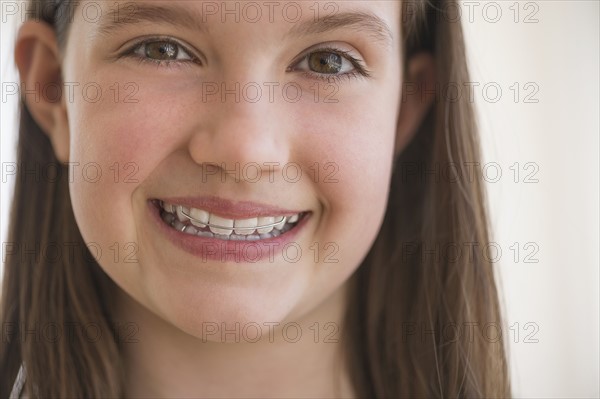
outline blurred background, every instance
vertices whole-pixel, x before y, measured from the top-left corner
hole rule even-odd
[[[599,27],[600,13],[598,1],[511,1],[463,1],[458,11],[462,16],[473,85],[462,88],[461,95],[472,95],[478,110],[484,157],[481,166],[487,183],[489,206],[494,232],[490,256],[494,259],[506,314],[506,326],[501,332],[509,347],[514,397],[527,398],[600,397],[599,340],[599,237],[600,36]],[[1,27],[1,58],[2,99],[0,112],[2,180],[0,184],[0,241],[5,244],[13,180],[6,170],[12,162],[16,162],[15,146],[16,136],[17,96],[7,94],[7,83],[18,82],[12,54],[15,34],[20,19],[5,14],[7,0],[0,0],[2,6]]]

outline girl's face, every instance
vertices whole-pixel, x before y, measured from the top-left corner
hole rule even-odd
[[[260,324],[298,320],[338,289],[361,263],[379,231],[385,210],[395,143],[401,81],[400,7],[398,2],[383,1],[331,2],[267,2],[141,1],[137,2],[82,2],[76,11],[66,47],[63,78],[74,94],[67,102],[72,204],[82,235],[101,266],[123,290],[160,317],[189,334],[200,336],[206,323],[236,322]],[[256,232],[253,227],[275,223],[285,216],[287,222]],[[183,213],[194,216],[193,224]]]

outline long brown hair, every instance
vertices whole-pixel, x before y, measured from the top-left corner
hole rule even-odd
[[[469,179],[440,177],[439,170],[452,164],[456,176],[467,176],[466,166],[480,160],[473,106],[464,95],[454,102],[439,95],[414,139],[395,161],[386,216],[378,237],[364,261],[351,278],[344,332],[345,354],[356,394],[360,397],[506,397],[511,395],[503,340],[481,333],[484,325],[503,326],[492,263],[478,251],[450,257],[439,248],[461,248],[466,244],[485,244],[489,240],[482,175],[476,171]],[[115,286],[94,260],[82,238],[75,221],[69,197],[67,168],[57,160],[47,137],[32,118],[25,104],[21,102],[17,171],[7,247],[0,318],[4,334],[0,348],[0,397],[7,397],[21,364],[26,367],[26,392],[41,397],[119,397],[124,393],[119,336],[110,318],[108,298]],[[418,0],[404,3],[402,22],[405,60],[419,51],[431,52],[437,65],[436,79],[440,87],[469,81],[461,23],[449,17],[445,11],[459,7],[455,0],[432,2]],[[37,7],[34,17],[54,27],[60,48],[65,45],[73,3],[63,0],[58,7]],[[91,338],[83,332],[90,325],[102,333]],[[51,178],[38,170],[55,170]],[[50,249],[61,251],[62,256],[53,256]],[[56,3],[37,1],[38,6]],[[74,326],[66,336],[66,326]]]

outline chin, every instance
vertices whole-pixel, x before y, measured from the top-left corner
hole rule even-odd
[[[210,288],[186,287],[163,287],[160,291],[150,290],[149,294],[154,293],[153,298],[148,298],[151,311],[167,322],[187,334],[207,342],[254,342],[258,335],[267,340],[270,331],[285,323],[294,321],[289,319],[291,311],[300,300],[300,293],[301,289],[297,283],[295,286],[287,285],[286,289],[280,289],[286,285],[280,284],[279,289],[266,290],[250,286],[246,288],[232,287],[215,287]]]

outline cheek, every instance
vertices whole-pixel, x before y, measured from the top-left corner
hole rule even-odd
[[[382,87],[379,98],[344,98],[334,105],[313,105],[302,112],[306,121],[297,131],[303,138],[293,145],[299,156],[304,157],[299,161],[307,167],[310,178],[314,183],[314,191],[322,205],[322,213],[319,217],[319,225],[315,235],[315,241],[325,257],[337,265],[326,264],[326,258],[320,266],[320,290],[329,290],[354,271],[367,253],[377,235],[386,209],[392,163],[396,121],[393,116],[398,105],[392,92],[387,92]]]
[[[133,99],[138,102],[127,102],[122,95],[119,101],[115,101],[114,82],[109,77],[94,76],[94,80],[103,91],[98,102],[87,101],[81,96],[68,105],[70,133],[70,172],[71,178],[70,193],[77,224],[86,243],[94,243],[93,253],[98,254],[97,261],[118,284],[127,287],[126,291],[136,290],[137,280],[142,267],[138,262],[142,257],[139,246],[139,218],[146,203],[145,183],[149,177],[179,144],[181,128],[178,124],[186,112],[184,99],[173,96],[165,101],[165,96],[158,90],[148,90],[143,88],[152,86],[138,82],[139,89]],[[122,89],[127,82],[117,82]],[[86,82],[85,76],[77,81]]]
[[[305,153],[311,156],[311,162],[319,165],[318,190],[323,193],[325,204],[329,206],[330,210],[342,214],[356,212],[355,219],[370,214],[369,208],[380,208],[385,205],[389,183],[395,133],[395,120],[391,117],[395,112],[393,101],[388,107],[382,106],[376,101],[367,101],[363,99],[356,99],[352,101],[347,100],[333,107],[316,110],[311,115],[321,115],[315,117],[307,131],[315,132]],[[383,97],[381,103],[387,103]]]
[[[185,111],[185,106],[175,97],[168,99],[157,90],[142,90],[143,83],[135,83],[137,94],[127,101],[121,94],[117,95],[113,87],[125,87],[127,83],[120,82],[116,83],[101,77],[94,80],[102,90],[102,95],[99,101],[93,103],[81,97],[71,104],[68,111],[70,118],[70,158],[73,183],[71,189],[75,208],[85,208],[89,211],[93,203],[93,212],[87,212],[95,222],[103,221],[106,225],[107,218],[121,221],[113,226],[122,227],[134,218],[126,216],[132,214],[132,197],[160,162],[176,147],[177,133],[180,129],[177,125]]]

